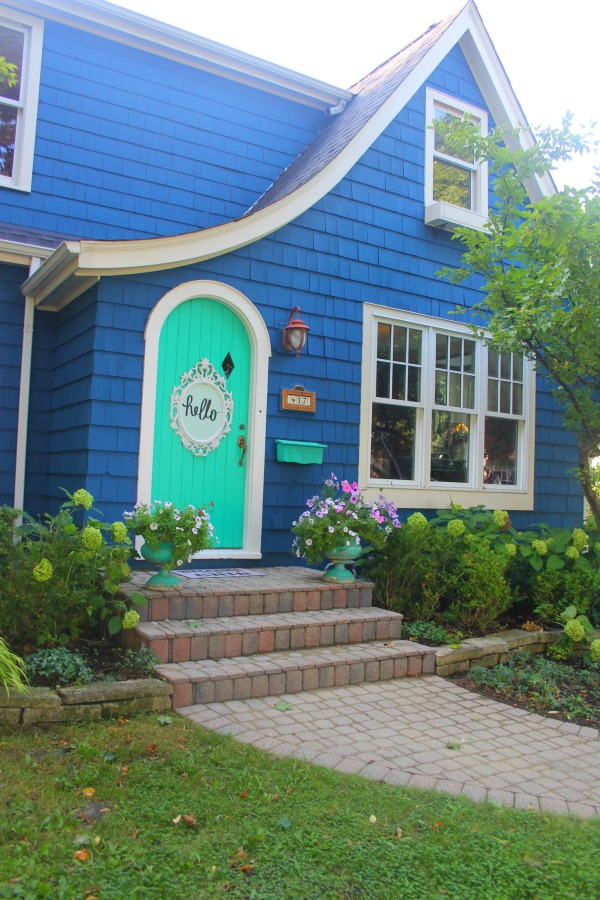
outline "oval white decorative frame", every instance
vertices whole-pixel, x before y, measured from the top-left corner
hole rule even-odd
[[[231,429],[231,423],[233,411],[233,399],[231,394],[226,388],[226,382],[209,360],[205,357],[187,372],[182,375],[179,385],[175,386],[171,395],[171,427],[179,436],[185,448],[189,450],[196,456],[204,456],[216,449],[223,438]],[[181,401],[185,391],[195,384],[205,384],[219,393],[222,404],[222,422],[218,429],[205,439],[195,438],[185,426],[181,417]]]

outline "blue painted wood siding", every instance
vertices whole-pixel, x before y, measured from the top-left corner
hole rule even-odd
[[[215,225],[242,215],[325,124],[323,112],[73,28],[47,21],[45,29],[33,179],[31,194],[0,188],[3,221],[83,238],[112,240],[181,233]]]

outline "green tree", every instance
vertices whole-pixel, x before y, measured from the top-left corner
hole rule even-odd
[[[597,523],[600,523],[600,498],[596,490],[597,478],[589,463],[600,451],[600,171],[592,185],[583,190],[568,188],[532,202],[529,196],[532,183],[550,173],[556,162],[590,150],[593,143],[588,135],[577,135],[571,131],[571,118],[568,114],[561,129],[547,129],[536,133],[534,142],[524,149],[519,129],[497,128],[486,136],[478,136],[466,121],[455,126],[448,140],[473,152],[476,161],[487,160],[495,198],[485,233],[460,228],[455,235],[466,247],[461,267],[441,273],[457,284],[474,275],[483,276],[485,297],[473,307],[485,320],[486,335],[480,328],[472,327],[496,351],[523,352],[549,378],[554,395],[562,407],[566,426],[576,434],[578,450],[577,475]]]

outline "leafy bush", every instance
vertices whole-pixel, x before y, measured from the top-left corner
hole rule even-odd
[[[506,575],[509,559],[506,553],[498,553],[482,544],[468,545],[466,551],[458,557],[458,563],[449,580],[449,590],[450,602],[444,615],[446,619],[452,623],[468,629],[484,630],[512,605],[513,599]]]
[[[532,580],[531,592],[534,611],[539,617],[548,622],[554,622],[566,606],[576,606],[581,613],[587,614],[593,625],[600,627],[600,571],[590,566],[570,569],[544,571]]]
[[[42,648],[25,657],[25,667],[29,679],[37,684],[51,686],[75,683],[87,684],[93,680],[93,674],[83,657],[78,653],[71,651],[65,647],[58,646],[53,648]]]
[[[455,560],[455,541],[446,531],[432,526],[421,515],[421,519],[410,517],[401,529],[393,529],[383,547],[366,566],[366,573],[375,581],[374,598],[377,605],[402,613],[409,620],[429,620],[439,610]]]
[[[83,633],[99,634],[106,631],[112,634],[120,629],[128,607],[117,595],[121,583],[129,577],[130,571],[127,560],[132,550],[123,522],[106,525],[92,518],[83,524],[84,510],[90,510],[93,499],[87,491],[80,490],[68,496],[55,517],[47,515],[40,522],[24,514],[24,525],[17,527],[16,522],[20,511],[7,507],[0,508],[0,629],[11,646],[22,647],[60,642],[64,644]],[[134,603],[146,603],[145,598],[138,594],[131,598]],[[83,523],[76,525],[76,516]]]

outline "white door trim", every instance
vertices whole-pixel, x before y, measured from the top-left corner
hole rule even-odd
[[[245,491],[245,510],[242,548],[229,550],[218,548],[197,555],[204,558],[261,558],[261,546],[268,375],[268,361],[271,355],[270,339],[265,323],[259,311],[245,295],[227,284],[208,280],[198,280],[184,283],[171,290],[160,299],[149,315],[144,335],[145,346],[143,375],[137,500],[142,503],[150,503],[152,499],[169,499],[151,497],[158,356],[160,334],[167,317],[177,306],[195,297],[204,297],[220,302],[232,310],[242,322],[248,335],[251,354],[248,417],[248,450],[246,455],[247,473]]]

